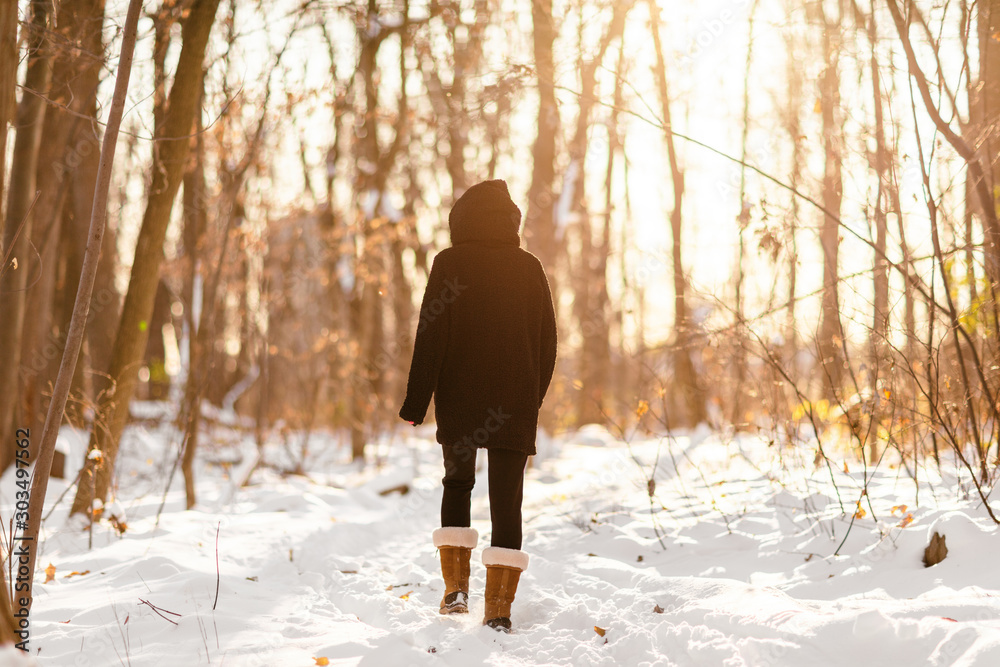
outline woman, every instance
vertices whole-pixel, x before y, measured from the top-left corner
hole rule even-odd
[[[443,447],[445,473],[440,527],[432,536],[440,553],[445,592],[440,608],[442,614],[467,613],[471,551],[477,545],[478,533],[470,527],[470,503],[478,449],[487,449],[492,530],[491,546],[483,551],[482,560],[487,569],[484,624],[509,633],[510,611],[521,572],[527,568],[528,556],[522,551],[521,508],[524,471],[527,457],[534,454],[538,412],[551,379],[556,359],[556,324],[547,278],[538,258],[519,248],[520,213],[502,180],[487,180],[468,189],[455,204],[449,216],[452,246],[436,255],[423,298],[406,394],[399,416],[414,425],[422,423],[433,393],[438,441]]]

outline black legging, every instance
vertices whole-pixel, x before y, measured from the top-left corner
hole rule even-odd
[[[489,448],[488,453],[488,484],[492,531],[491,546],[520,549],[522,542],[521,510],[524,473],[527,455],[516,450]],[[441,510],[441,526],[469,527],[471,522],[470,513],[471,493],[475,483],[476,457],[476,448],[460,444],[443,446],[445,474],[443,481],[444,489]]]

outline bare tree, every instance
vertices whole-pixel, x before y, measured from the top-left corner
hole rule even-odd
[[[597,269],[607,266],[608,244],[603,242],[595,248],[593,222],[588,206],[586,191],[585,165],[594,106],[597,100],[597,73],[611,44],[622,37],[628,13],[633,8],[633,1],[614,4],[612,14],[592,57],[584,59],[584,45],[580,43],[578,67],[581,87],[574,133],[569,144],[570,164],[564,186],[570,190],[569,207],[574,216],[580,244],[574,286],[574,312],[583,339],[577,374],[583,385],[578,397],[577,418],[579,423],[602,423],[606,417],[605,397],[610,376],[608,319],[606,309],[606,275]],[[607,210],[604,217],[605,227],[610,225]],[[613,154],[614,148],[610,143],[607,150]],[[581,38],[583,22],[581,18],[580,24]]]
[[[801,63],[794,57],[801,50],[801,40],[792,29],[785,34],[787,66],[786,64],[787,107],[782,119],[784,128],[792,145],[789,187],[796,192],[800,186],[806,157],[803,145],[802,122],[802,111],[804,80]],[[790,198],[787,216],[788,273],[787,308],[785,331],[785,354],[792,378],[797,379],[796,365],[794,361],[798,351],[798,340],[796,316],[799,254],[797,241],[800,210],[800,197],[793,191]]]
[[[460,6],[445,6],[441,11],[451,53],[451,68],[446,67],[435,55],[431,44],[421,44],[418,49],[422,64],[421,70],[438,125],[437,131],[446,141],[436,142],[435,149],[440,155],[442,146],[448,149],[442,156],[456,199],[470,186],[465,147],[469,146],[470,114],[470,84],[474,83],[481,67],[484,34],[491,17],[490,4],[484,0],[474,0],[475,20],[469,26],[462,21]],[[450,82],[441,76],[450,71]]]
[[[31,605],[40,531],[47,487],[56,442],[79,353],[83,342],[106,224],[107,204],[116,144],[127,95],[141,0],[131,0],[126,18],[116,83],[102,148],[92,208],[90,230],[78,290],[75,309],[43,433],[31,485],[28,520],[24,538],[29,550],[27,580],[29,588],[26,597],[18,599],[19,611],[26,611]]]
[[[976,106],[981,110],[983,156],[989,161],[989,175],[991,191],[995,193],[1000,181],[1000,137],[1000,38],[1000,0],[980,0],[978,4],[977,29],[980,56],[979,71],[979,80],[982,90]],[[994,194],[994,205],[998,198]]]
[[[888,145],[885,132],[882,80],[876,51],[878,40],[876,22],[875,1],[871,0],[870,13],[867,18],[866,31],[871,48],[870,69],[875,129],[875,153],[872,159],[877,181],[873,215],[875,235],[873,278],[874,310],[870,341],[871,346],[870,385],[878,373],[886,371],[889,323],[889,277],[886,251],[888,233],[887,212],[889,205],[888,183],[889,175]],[[856,13],[863,22],[864,14],[856,7]],[[870,451],[875,457],[875,447]]]
[[[843,140],[840,113],[840,83],[841,23],[843,16],[843,0],[838,0],[838,16],[834,19],[829,18],[822,2],[814,4],[822,31],[821,47],[823,51],[824,68],[819,81],[819,93],[822,119],[824,166],[822,201],[824,210],[820,227],[820,239],[823,256],[823,287],[820,324],[817,341],[824,392],[829,399],[836,399],[839,394],[844,376],[843,331],[840,315],[839,280],[840,215],[842,199],[842,184]]]
[[[194,0],[182,26],[182,44],[176,71],[160,124],[154,126],[155,141],[151,183],[145,212],[137,243],[134,262],[108,373],[114,386],[100,401],[86,460],[71,512],[89,514],[95,499],[103,502],[107,497],[122,432],[128,419],[129,402],[134,392],[138,370],[148,333],[147,326],[152,311],[163,253],[163,243],[190,145],[189,140],[198,108],[200,83],[204,75],[203,64],[206,47],[220,0]]]
[[[553,281],[556,256],[556,235],[554,215],[555,197],[554,191],[555,175],[556,145],[560,127],[560,117],[555,95],[555,68],[553,50],[557,29],[552,0],[539,0],[532,3],[534,64],[539,98],[536,138],[533,147],[532,179],[528,194],[528,205],[525,215],[524,234],[529,249],[537,255]],[[554,280],[553,293],[558,291]]]
[[[754,22],[759,2],[754,0],[750,7],[748,21],[747,51],[744,70],[743,106],[741,140],[741,163],[740,176],[738,224],[738,253],[736,271],[735,298],[735,328],[736,334],[735,351],[736,357],[734,361],[736,380],[732,400],[732,420],[735,424],[740,422],[743,418],[742,400],[747,371],[747,363],[745,349],[745,298],[744,291],[746,242],[745,235],[750,222],[751,205],[747,193],[747,170],[746,165],[750,124],[750,85],[754,43]]]
[[[383,146],[379,140],[379,117],[378,52],[387,38],[398,33],[401,39],[400,50],[407,49],[410,25],[408,0],[403,1],[401,21],[396,26],[383,22],[376,0],[368,0],[366,22],[359,28],[360,53],[357,77],[363,82],[362,130],[357,145],[357,169],[355,177],[356,200],[360,205],[355,214],[360,231],[356,245],[361,250],[354,258],[354,282],[349,305],[352,339],[357,351],[353,375],[350,410],[352,459],[364,460],[368,426],[385,412],[381,404],[385,378],[377,359],[385,347],[385,314],[380,293],[389,288],[387,277],[391,275],[389,231],[383,211],[387,182],[408,134],[408,103],[406,84],[405,60],[401,60],[401,83],[394,131],[388,146]]]
[[[51,53],[47,46],[47,34],[52,4],[46,0],[33,0],[30,5],[31,19],[24,26],[28,51],[28,63],[22,97],[17,110],[17,132],[14,145],[1,250],[5,260],[0,268],[0,318],[4,323],[0,330],[0,405],[0,433],[13,432],[13,419],[18,412],[19,376],[26,294],[29,284],[29,274],[38,274],[39,266],[29,249],[32,225],[31,207],[36,200],[36,169],[46,109],[43,96],[48,92],[51,73]],[[5,469],[14,459],[13,439],[6,438],[0,446],[0,469]]]
[[[910,23],[900,9],[896,0],[886,0],[907,59],[908,70],[916,85],[923,106],[936,128],[955,151],[967,164],[970,177],[976,193],[983,221],[986,274],[993,292],[1000,278],[1000,228],[995,197],[990,187],[989,174],[993,168],[990,160],[995,159],[995,154],[985,155],[985,166],[982,158],[943,116],[934,100],[927,77],[919,63],[909,33]],[[995,327],[999,318],[996,297],[991,293],[991,314]],[[996,15],[987,13],[987,21],[989,16]]]
[[[17,39],[18,7],[16,2],[0,3],[0,213],[2,215],[6,181],[6,152],[7,128],[14,112],[17,65]]]
[[[6,177],[6,148],[7,128],[14,108],[17,58],[17,2],[0,3],[0,220],[2,216]],[[0,567],[0,643],[11,643],[15,641],[16,624],[14,620],[5,574]],[[4,271],[5,261],[0,263],[0,272]],[[0,254],[4,250],[0,245]]]
[[[673,268],[675,336],[673,348],[673,366],[675,383],[681,393],[687,423],[694,425],[704,421],[707,414],[704,388],[700,382],[694,368],[692,357],[694,343],[692,325],[687,303],[688,286],[682,258],[682,209],[685,184],[675,145],[671,115],[671,103],[666,72],[666,61],[660,34],[662,23],[659,7],[654,0],[648,0],[651,32],[656,60],[654,72],[660,103],[673,191],[673,199],[670,221],[672,236],[672,258]]]

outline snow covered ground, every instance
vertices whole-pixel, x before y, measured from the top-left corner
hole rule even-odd
[[[485,572],[478,555],[490,536],[484,470],[474,493],[473,524],[482,535],[473,559],[471,613],[466,617],[441,617],[436,610],[443,589],[430,532],[437,526],[441,467],[432,429],[406,430],[375,448],[382,465],[360,470],[345,462],[349,452],[331,436],[312,435],[306,476],[281,476],[271,469],[258,470],[242,490],[233,482],[246,474],[255,447],[235,431],[216,429],[201,461],[199,510],[185,511],[179,473],[157,526],[164,471],[172,464],[169,428],[131,427],[123,443],[118,502],[127,514],[123,536],[102,522],[90,535],[66,527],[70,491],[48,519],[31,624],[31,645],[40,665],[376,665],[710,665],[741,666],[879,665],[1000,666],[1000,536],[973,495],[961,492],[955,478],[919,470],[919,489],[905,471],[887,464],[869,475],[868,494],[863,497],[865,473],[860,462],[837,460],[832,475],[825,465],[814,469],[812,452],[778,452],[752,437],[726,442],[704,431],[673,439],[620,442],[596,428],[541,444],[525,486],[525,546],[532,558],[513,607],[514,634],[502,635],[481,626]],[[942,563],[926,569],[921,560],[930,535],[944,533],[949,551]],[[14,487],[9,471],[0,481],[3,517],[8,518]],[[288,451],[276,442],[265,458],[287,463]],[[80,452],[81,436],[65,430],[64,444]],[[48,492],[53,505],[67,485],[55,479]],[[41,583],[49,563],[56,569],[50,583]],[[300,436],[291,433],[287,445],[295,452]],[[652,500],[647,481],[655,469]],[[402,485],[410,491],[379,494]]]

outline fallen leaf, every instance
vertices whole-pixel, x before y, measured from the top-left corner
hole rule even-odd
[[[82,576],[90,573],[90,570],[86,570],[81,572],[79,571],[74,571],[66,575],[64,575],[64,578],[69,578],[77,575]]]
[[[399,599],[404,600],[408,600],[413,591],[412,590],[400,596],[399,595]]]
[[[320,667],[330,665],[328,657],[317,657],[319,658],[314,658],[316,666],[320,666]]]
[[[56,569],[53,564],[49,563],[45,570],[46,578],[44,583],[49,583],[55,579],[55,575]]]
[[[902,515],[906,513],[907,509],[907,505],[903,504],[901,505],[897,505],[892,507],[891,514],[895,515],[897,511]]]
[[[606,629],[597,626],[593,626],[595,631],[599,636],[604,637],[606,633]]]
[[[660,614],[664,613],[664,609],[657,604],[657,605],[654,606],[654,613]]]
[[[908,513],[900,522],[899,527],[904,528],[908,526],[913,521],[913,517],[912,513]]]

